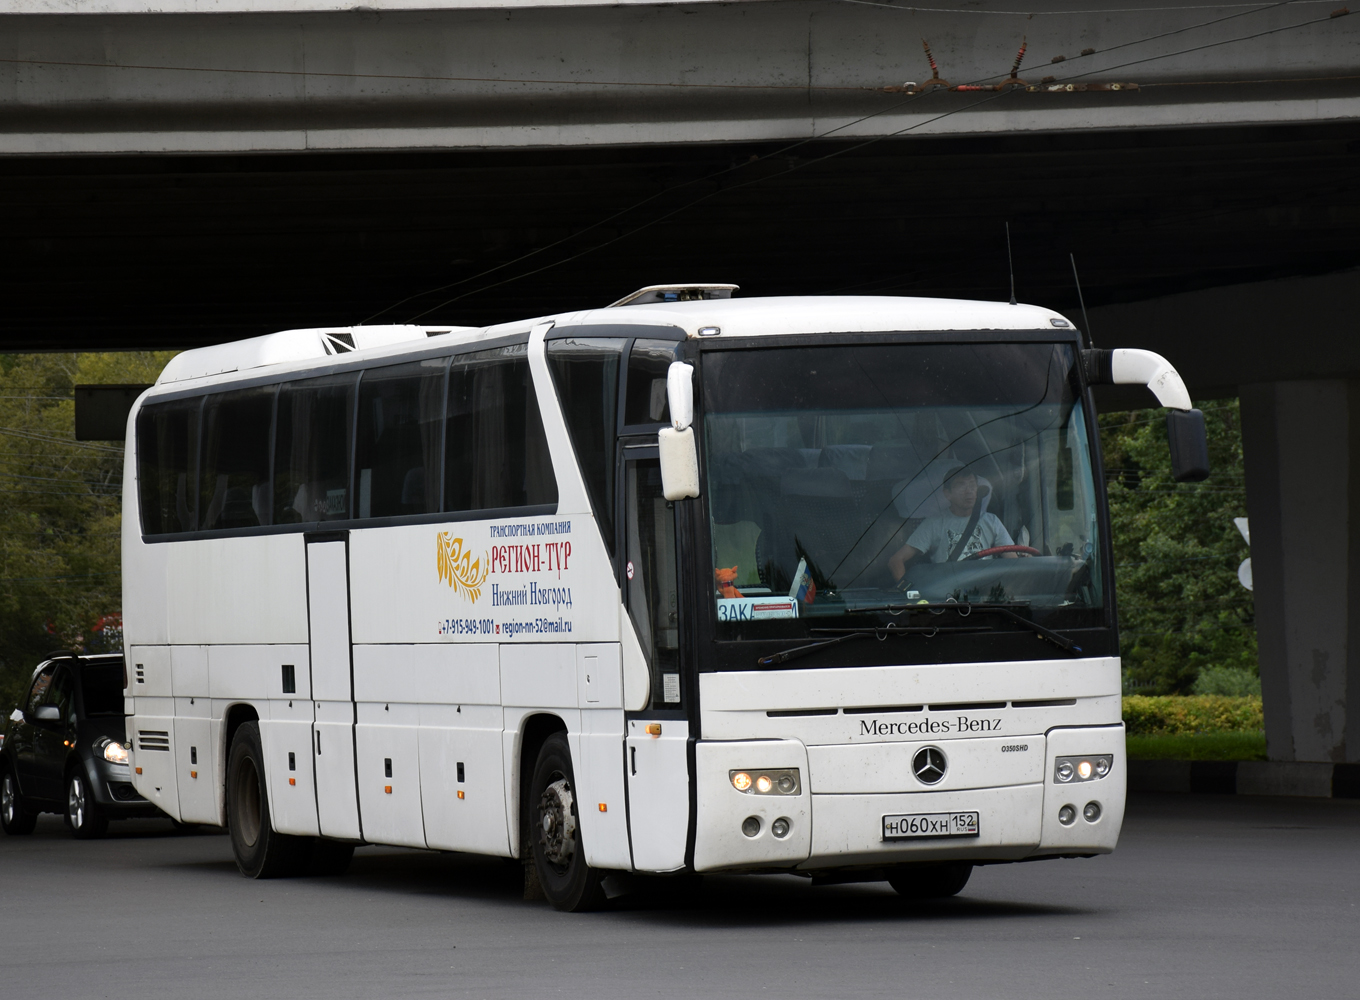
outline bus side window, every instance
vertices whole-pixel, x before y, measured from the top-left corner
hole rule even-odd
[[[213,394],[204,402],[201,462],[200,527],[204,529],[249,527],[271,524],[272,505],[269,494],[269,452],[275,385]]]
[[[653,708],[676,707],[681,700],[679,680],[679,623],[674,510],[663,497],[659,459],[625,460],[624,470],[626,557],[625,581],[627,605],[650,669]]]
[[[444,510],[451,512],[519,507],[556,503],[557,489],[527,361],[527,350],[523,345],[454,357],[450,371],[446,413],[445,476]]]
[[[349,458],[356,375],[346,374],[297,381],[283,385],[279,393],[275,429],[274,524],[315,522],[349,518]]]
[[[440,460],[446,358],[366,370],[360,383],[356,467],[356,517],[362,518],[433,513],[439,510]]]
[[[630,426],[664,423],[669,421],[667,390],[667,380],[670,364],[677,360],[678,343],[674,341],[644,340],[635,340],[630,352],[628,361],[624,424]]]
[[[193,531],[197,522],[197,445],[199,412],[203,399],[195,398],[147,405],[137,416],[136,430],[139,498],[143,533],[153,535]]]
[[[575,452],[606,547],[612,556],[615,546],[613,517],[615,440],[617,427],[618,393],[621,357],[626,340],[566,338],[547,342],[547,356]]]

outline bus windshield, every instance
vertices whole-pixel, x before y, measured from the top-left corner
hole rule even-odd
[[[706,488],[719,638],[789,634],[774,621],[843,615],[867,609],[949,601],[1024,604],[1038,617],[1059,608],[1089,613],[1062,616],[1067,623],[1097,625],[1102,597],[1099,536],[1091,452],[1070,343],[879,343],[705,351],[702,362]]]

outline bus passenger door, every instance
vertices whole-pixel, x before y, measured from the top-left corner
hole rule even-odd
[[[656,447],[624,447],[622,469],[623,586],[627,608],[651,675],[650,709],[629,715],[625,743],[631,843],[635,868],[646,871],[672,871],[684,866],[689,820],[688,722],[685,718],[680,673],[680,613],[674,506],[664,499]]]
[[[311,685],[315,711],[312,746],[319,827],[321,835],[349,839],[361,839],[355,764],[355,710],[353,691],[347,547],[346,533],[328,532],[309,537],[306,543]]]

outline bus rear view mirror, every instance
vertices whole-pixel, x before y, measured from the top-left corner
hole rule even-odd
[[[659,455],[663,494],[666,500],[671,501],[700,496],[696,444],[693,429],[688,427],[680,431],[673,427],[661,429],[658,434]]]
[[[667,392],[669,412],[673,429],[682,431],[690,428],[693,418],[693,366],[683,362],[674,362],[669,366],[667,378]]]
[[[1203,414],[1199,409],[1171,410],[1166,417],[1173,478],[1179,482],[1197,482],[1206,479],[1210,472],[1205,424]]]

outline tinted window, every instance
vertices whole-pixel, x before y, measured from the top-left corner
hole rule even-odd
[[[445,510],[449,512],[556,503],[557,491],[524,345],[454,357],[450,371],[447,411],[445,480]]]
[[[55,673],[43,703],[56,706],[59,712],[59,719],[64,723],[74,715],[74,682],[69,670],[60,667]]]
[[[628,362],[625,413],[625,424],[630,425],[663,423],[669,420],[666,383],[670,364],[676,360],[677,343],[670,341],[636,340],[633,345]]]
[[[351,374],[305,380],[281,386],[278,399],[275,454],[274,523],[279,524],[333,520],[349,518],[349,464],[351,429],[353,418],[355,376]]]
[[[145,534],[158,534],[193,530],[196,525],[197,492],[196,487],[197,423],[201,399],[191,399],[148,405],[138,413],[136,425],[139,500],[141,507],[142,529]]]
[[[200,529],[248,527],[271,524],[270,481],[270,443],[275,387],[271,386],[208,395],[203,405],[200,502]]]
[[[440,458],[446,358],[365,371],[360,385],[356,469],[356,517],[362,518],[431,513],[439,510]]]
[[[607,547],[612,554],[614,547],[612,508],[614,497],[614,448],[618,400],[620,357],[625,341],[606,339],[564,339],[549,342],[547,346],[548,360],[562,404],[566,422],[591,501]]]
[[[52,682],[55,667],[47,667],[34,680],[30,690],[26,704],[26,710],[31,713],[40,705],[45,703],[45,699]]]
[[[124,715],[123,673],[121,664],[102,664],[100,665],[86,665],[81,674],[81,682],[86,716],[100,716],[115,715],[120,716]]]

